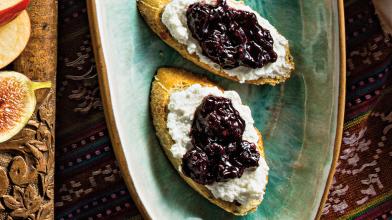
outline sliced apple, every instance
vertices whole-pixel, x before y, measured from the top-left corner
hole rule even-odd
[[[0,26],[9,22],[15,18],[24,10],[28,7],[30,0],[1,0],[0,3]]]
[[[0,69],[6,66],[16,59],[21,53],[27,45],[30,35],[31,28],[30,24],[30,20],[27,12],[23,10],[23,12],[10,22],[0,27]]]

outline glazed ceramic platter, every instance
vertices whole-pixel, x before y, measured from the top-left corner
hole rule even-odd
[[[146,218],[159,219],[314,219],[320,212],[320,206],[326,194],[325,190],[330,183],[338,151],[341,134],[344,93],[344,42],[341,34],[343,30],[342,15],[338,13],[343,3],[333,0],[246,0],[246,4],[251,6],[270,21],[289,40],[296,67],[293,77],[285,83],[277,86],[254,86],[235,83],[214,76],[188,62],[154,35],[138,13],[135,0],[90,0],[89,9],[101,86],[106,113],[117,157],[128,186],[138,206]],[[244,217],[236,217],[227,213],[209,202],[190,188],[180,177],[165,156],[154,133],[149,108],[149,94],[152,80],[157,69],[163,66],[171,66],[180,67],[208,77],[226,89],[238,91],[244,103],[250,106],[257,126],[264,136],[266,155],[270,170],[269,180],[264,201],[255,212]]]

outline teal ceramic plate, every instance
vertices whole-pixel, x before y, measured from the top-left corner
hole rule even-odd
[[[312,219],[316,217],[321,203],[326,194],[325,189],[329,184],[339,147],[335,142],[340,143],[344,94],[344,41],[339,37],[344,28],[339,20],[339,9],[342,3],[334,0],[245,0],[251,6],[270,21],[281,33],[289,39],[296,66],[295,72],[290,80],[279,86],[254,86],[235,83],[213,76],[188,62],[154,35],[138,13],[135,0],[90,0],[89,9],[100,76],[100,80],[107,117],[117,157],[131,193],[145,217],[155,219]],[[157,68],[162,66],[172,66],[181,67],[206,76],[224,88],[238,91],[243,101],[250,106],[257,126],[264,136],[267,161],[270,167],[269,181],[264,200],[255,213],[242,217],[236,217],[213,205],[190,188],[180,177],[166,158],[155,136],[149,112],[149,96],[151,83]]]

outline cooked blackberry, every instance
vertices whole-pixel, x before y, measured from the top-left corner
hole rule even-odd
[[[184,154],[182,166],[184,173],[195,181],[204,185],[241,177],[246,168],[258,166],[260,155],[256,148],[256,144],[241,140],[245,129],[245,122],[240,116],[238,112],[233,106],[231,100],[226,98],[209,95],[203,99],[202,103],[196,110],[190,134],[193,147]]]
[[[240,66],[244,66],[252,68],[260,68],[277,60],[277,55],[273,48],[273,39],[269,31],[260,26],[254,13],[235,9],[228,6],[226,0],[218,0],[216,5],[207,4],[202,2],[195,3],[189,6],[186,13],[187,23],[192,35],[199,43],[205,56],[209,57],[213,61],[225,69],[231,69]]]

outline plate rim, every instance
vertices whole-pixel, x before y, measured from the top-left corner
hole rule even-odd
[[[339,33],[340,55],[340,70],[339,87],[338,108],[337,123],[334,150],[331,166],[327,180],[324,190],[315,219],[320,219],[323,211],[324,206],[328,197],[329,189],[332,184],[333,178],[336,170],[336,166],[338,162],[342,140],[344,124],[345,101],[346,97],[346,47],[345,24],[344,0],[337,0],[338,4],[338,17]]]
[[[104,111],[105,119],[115,156],[117,160],[125,182],[133,200],[144,219],[152,219],[143,203],[141,201],[138,195],[127,165],[124,151],[122,147],[113,112],[106,65],[101,41],[95,0],[87,0],[87,10],[92,42],[93,50],[97,68],[99,85]],[[320,219],[321,217],[323,208],[328,196],[329,191],[335,172],[341,146],[344,123],[345,100],[346,92],[346,54],[344,10],[344,0],[335,0],[338,4],[339,47],[340,61],[339,93],[337,115],[337,121],[332,162],[324,190],[315,219]]]

